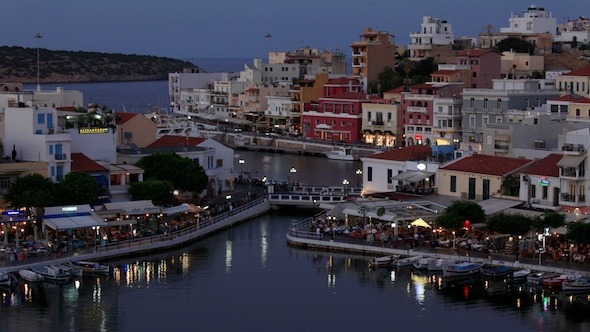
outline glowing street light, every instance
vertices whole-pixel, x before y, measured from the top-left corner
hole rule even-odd
[[[360,187],[360,181],[362,174],[363,173],[361,169],[357,169],[355,173],[356,173],[357,177],[357,187],[361,188]]]
[[[243,165],[245,162],[245,160],[241,159],[237,162],[240,164],[241,169],[240,173],[243,173]]]
[[[342,183],[344,187],[344,193],[346,196],[347,186],[349,185],[349,181],[346,179],[345,178],[342,182]]]

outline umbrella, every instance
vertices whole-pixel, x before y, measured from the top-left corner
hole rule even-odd
[[[431,226],[425,221],[421,218],[419,218],[415,220],[411,223],[412,226],[416,226],[425,227],[431,228]]]
[[[189,208],[191,209],[191,212],[196,213],[201,213],[206,211],[207,210],[199,206],[197,206],[193,204],[189,204]]]

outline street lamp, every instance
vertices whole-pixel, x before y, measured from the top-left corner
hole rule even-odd
[[[520,234],[518,237],[518,239],[516,243],[516,258],[515,262],[518,263],[519,261],[520,242],[520,241],[522,237]]]
[[[240,169],[241,167],[240,173],[243,173],[243,165],[245,162],[245,160],[241,159],[237,162],[240,164]]]
[[[346,179],[345,178],[342,182],[342,183],[344,187],[343,190],[344,190],[343,192],[345,196],[346,194],[348,184],[349,186],[349,181]]]
[[[289,171],[291,174],[291,178],[290,176],[289,182],[293,182],[293,186],[294,185],[295,179],[295,174],[297,171],[293,166]]]
[[[355,173],[356,173],[357,177],[357,187],[361,188],[360,181],[362,174],[363,173],[361,169],[357,169]]]
[[[455,249],[456,247],[456,235],[455,231],[452,231],[453,239],[453,247],[451,248]]]
[[[99,230],[99,226],[92,226],[92,228],[94,235],[94,252],[98,251],[97,250],[97,234]]]

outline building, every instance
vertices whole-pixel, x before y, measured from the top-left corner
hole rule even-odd
[[[56,108],[65,107],[77,108],[84,107],[83,100],[83,96],[82,92],[75,90],[65,90],[61,87],[57,87],[55,91],[45,90],[23,90],[22,83],[0,83],[0,108],[7,107],[23,107],[27,106],[50,107]]]
[[[464,199],[480,201],[499,196],[507,196],[516,199],[519,197],[519,190],[518,185],[520,177],[519,174],[527,167],[531,165],[534,161],[522,158],[511,158],[485,155],[481,154],[473,154],[473,155],[461,158],[444,166],[439,167],[437,176],[438,190],[438,194]],[[509,177],[513,179],[514,186],[507,186],[511,182],[504,183]]]
[[[298,64],[300,72],[299,75],[302,78],[307,75],[314,75],[323,73],[328,74],[338,74],[342,75],[346,74],[346,59],[344,53],[340,52],[320,51],[318,49],[307,47],[302,47],[290,52],[269,52],[269,64]]]
[[[157,139],[156,132],[157,124],[144,115],[137,113],[130,113],[116,112],[115,114],[117,127],[115,134],[116,147],[128,147],[132,148],[137,147],[142,148],[147,146]]]
[[[396,147],[401,146],[403,131],[401,116],[401,111],[398,102],[395,102],[393,98],[387,98],[385,93],[383,100],[372,100],[371,102],[362,104],[362,142],[372,144],[379,147]]]
[[[512,78],[519,79],[532,78],[534,74],[541,74],[544,70],[544,56],[540,55],[531,55],[527,53],[516,53],[512,51],[502,52],[501,63],[501,78]]]
[[[297,63],[280,63],[264,64],[262,58],[255,58],[252,64],[245,64],[244,69],[237,80],[239,82],[245,82],[250,85],[273,84],[279,84],[288,86],[300,78],[300,65]]]
[[[441,20],[430,16],[423,16],[420,31],[412,32],[410,34],[410,42],[408,46],[409,60],[418,61],[431,57],[435,59],[439,63],[440,53],[451,53],[454,41],[454,36],[451,24],[445,20]]]
[[[559,203],[563,210],[571,212],[577,208],[584,213],[590,212],[590,206],[588,198],[586,196],[587,189],[590,184],[590,173],[588,165],[588,155],[587,151],[590,146],[590,129],[587,127],[582,129],[570,131],[563,134],[563,139],[561,137],[563,158],[561,158],[557,164],[560,170],[559,175],[560,179],[559,188],[560,199]]]
[[[590,66],[586,67],[571,71],[567,73],[560,75],[555,78],[558,91],[565,93],[570,92],[568,93],[579,95],[590,99]]]
[[[501,76],[501,55],[493,50],[487,49],[472,49],[468,50],[459,51],[456,56],[456,64],[462,66],[468,66],[470,73],[467,81],[464,81],[466,87],[475,88],[481,88],[485,89],[492,88],[494,79],[499,79]]]
[[[206,73],[199,70],[195,70],[194,68],[189,68],[180,73],[169,73],[168,79],[170,103],[174,109],[179,110],[188,101],[183,99],[181,95],[183,91],[193,89],[203,89],[211,85],[216,81],[230,81],[238,75],[226,72],[214,73]]]
[[[385,31],[375,31],[371,28],[365,28],[364,32],[360,36],[360,40],[355,42],[351,45],[352,51],[352,74],[359,77],[362,83],[365,91],[368,91],[369,84],[377,82],[378,76],[386,67],[395,68],[395,62],[396,46],[394,40],[394,36]]]
[[[559,210],[560,203],[560,170],[558,164],[563,158],[563,154],[553,153],[536,162],[530,167],[523,171],[521,177],[521,183],[519,195],[519,199],[526,202],[528,207],[539,209]]]
[[[95,180],[99,187],[99,199],[110,198],[109,175],[109,169],[99,164],[95,161],[90,158],[83,153],[71,153],[72,162],[71,171],[73,173],[86,173],[90,175]]]
[[[398,149],[394,149],[362,158],[363,166],[362,174],[363,178],[363,194],[400,191],[405,184],[426,184],[428,181],[428,188],[435,186],[435,175],[438,168],[438,164],[428,162],[432,157],[432,150],[430,147],[417,145],[415,146],[403,147]],[[399,180],[394,179],[394,177],[408,171],[420,171],[421,173],[416,173],[413,181],[409,176]],[[427,165],[423,170],[419,170],[416,165],[420,163]]]

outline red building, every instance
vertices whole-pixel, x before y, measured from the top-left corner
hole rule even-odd
[[[464,66],[471,71],[469,81],[465,82],[465,87],[470,88],[481,88],[490,89],[494,86],[492,80],[501,78],[501,54],[498,53],[490,49],[472,49],[458,52],[456,58],[456,64]]]

